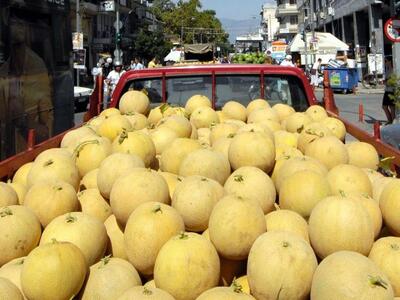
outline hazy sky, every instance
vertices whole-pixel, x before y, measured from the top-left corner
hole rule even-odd
[[[240,20],[249,19],[255,17],[259,20],[260,16],[261,6],[267,2],[271,2],[274,0],[265,1],[267,0],[201,0],[202,6],[203,4],[203,9],[212,9],[216,11],[218,18],[226,18]],[[174,0],[176,2],[178,1]]]
[[[201,0],[204,9],[215,9],[218,18],[227,18],[241,20],[245,19],[249,19],[253,17],[260,18],[259,14],[261,10],[261,6],[267,2],[266,0]]]

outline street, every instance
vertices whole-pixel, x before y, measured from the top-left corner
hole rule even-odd
[[[335,93],[334,96],[337,107],[338,106],[340,115],[342,116],[347,120],[348,120],[371,133],[373,132],[373,125],[375,121],[379,121],[384,124],[387,120],[384,112],[382,108],[382,103],[383,93],[376,93],[368,94],[364,93],[356,95],[350,94],[343,95],[339,93]],[[362,103],[364,108],[364,122],[362,123],[359,122],[359,116],[358,112],[360,103]],[[322,91],[316,91],[316,96],[318,100],[322,99],[323,95]]]

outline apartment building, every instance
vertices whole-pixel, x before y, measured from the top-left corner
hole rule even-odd
[[[265,46],[265,48],[269,48],[276,37],[276,35],[279,29],[279,22],[276,16],[277,5],[268,3],[263,5],[262,8],[260,15],[261,15],[261,25],[262,31],[261,31],[264,38]]]
[[[290,42],[298,32],[298,18],[299,12],[297,6],[297,0],[277,0],[277,7],[275,15],[279,23],[279,26],[276,35],[277,39],[284,39],[288,42]]]
[[[161,24],[150,11],[149,6],[150,1],[138,0],[121,0],[109,1],[87,0],[79,0],[80,27],[84,38],[83,45],[86,50],[87,57],[86,62],[87,68],[91,69],[103,55],[110,54],[112,55],[116,44],[116,31],[114,26],[116,21],[116,15],[115,11],[104,11],[103,2],[114,2],[115,8],[119,10],[120,16],[121,36],[122,34],[121,47],[123,54],[123,59],[127,62],[130,58],[130,50],[131,46],[134,42],[136,36],[141,29],[153,31]],[[72,31],[76,31],[76,0],[71,0],[71,11]]]
[[[384,71],[384,62],[383,57],[392,55],[392,44],[389,40],[385,38],[383,28],[386,21],[390,16],[390,1],[386,0],[381,1],[375,0],[299,0],[298,9],[302,12],[309,12],[300,21],[304,23],[307,30],[311,29],[310,19],[311,13],[313,14],[314,28],[317,31],[327,32],[331,33],[344,42],[348,44],[350,48],[348,56],[356,60],[359,71],[360,79],[362,75],[368,73],[371,68],[375,69],[375,61],[372,65],[368,65],[368,54],[380,56],[378,69],[383,73]]]

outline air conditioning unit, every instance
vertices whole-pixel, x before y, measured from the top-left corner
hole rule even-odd
[[[321,19],[326,19],[326,14],[324,12],[320,12],[320,14],[319,15]]]
[[[330,16],[334,16],[335,15],[334,8],[332,7],[328,7],[328,15]]]

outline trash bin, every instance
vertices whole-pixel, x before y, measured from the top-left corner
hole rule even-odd
[[[357,69],[353,68],[328,68],[330,67],[324,69],[328,70],[329,76],[330,85],[333,90],[337,90],[341,91],[345,93],[350,90],[353,90],[353,88],[357,87],[358,83],[358,74]]]

